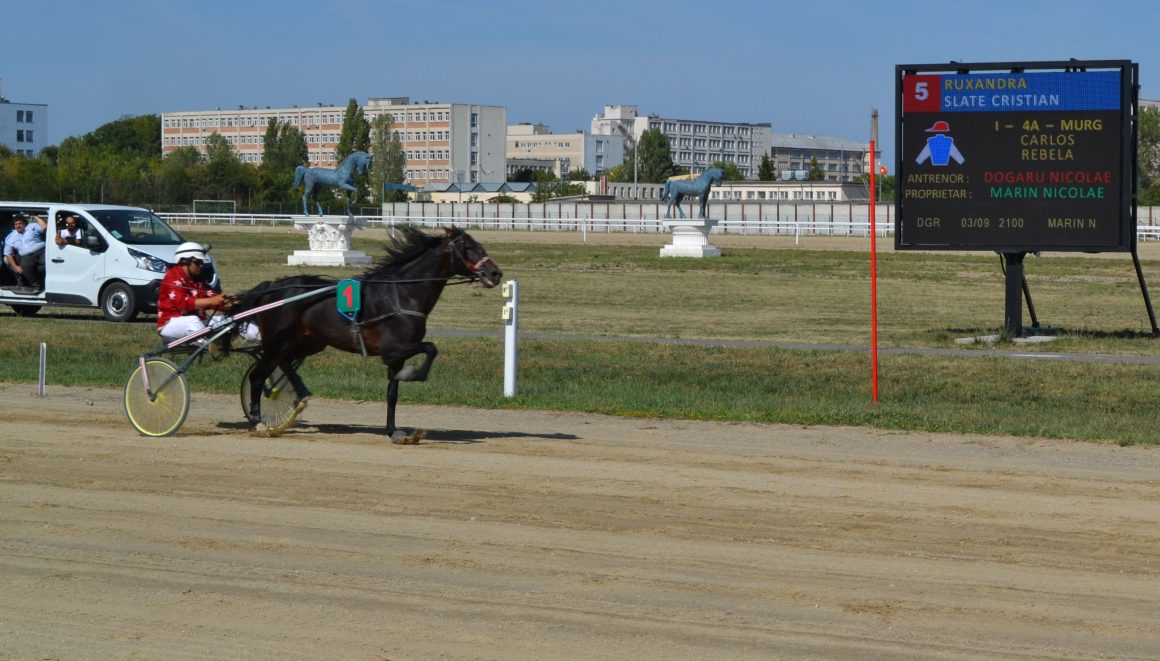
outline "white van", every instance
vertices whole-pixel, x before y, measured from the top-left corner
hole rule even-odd
[[[99,308],[109,321],[130,321],[140,312],[155,313],[159,286],[165,271],[176,262],[173,252],[185,239],[155,214],[145,209],[119,206],[33,202],[0,202],[0,240],[12,231],[14,218],[21,214],[37,215],[47,221],[45,257],[45,286],[42,292],[17,285],[15,274],[5,265],[0,265],[0,304],[8,304],[21,316],[31,316],[44,306]],[[83,245],[56,245],[55,240],[69,215],[75,216],[84,234]],[[212,285],[220,288],[219,278],[211,256],[202,271]]]

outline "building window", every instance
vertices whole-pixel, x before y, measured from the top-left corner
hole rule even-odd
[[[474,128],[478,127],[478,120],[479,116],[478,113],[473,112],[471,115],[471,122],[470,127]]]

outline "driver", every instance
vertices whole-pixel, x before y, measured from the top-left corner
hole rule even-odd
[[[207,310],[224,310],[233,303],[202,279],[202,272],[207,256],[204,245],[194,242],[185,242],[180,245],[175,253],[178,263],[167,270],[160,285],[158,301],[158,331],[167,342],[179,339],[206,327]]]

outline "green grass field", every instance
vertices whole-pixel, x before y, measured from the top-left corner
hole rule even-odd
[[[645,342],[522,340],[518,397],[502,398],[501,292],[450,286],[430,320],[431,328],[493,332],[494,338],[437,337],[441,353],[428,383],[401,385],[400,423],[407,425],[406,402],[588,411],[622,415],[843,425],[969,433],[994,433],[1155,444],[1154,419],[1160,400],[1156,368],[1136,365],[1032,362],[993,357],[958,358],[890,355],[881,358],[880,404],[871,404],[867,353],[694,347]],[[870,345],[869,258],[857,241],[813,239],[809,250],[755,239],[721,241],[726,256],[707,260],[658,258],[664,237],[604,236],[584,244],[572,235],[555,244],[541,236],[477,234],[508,277],[521,281],[521,331],[610,337],[731,339]],[[884,347],[953,347],[955,337],[999,333],[1003,309],[1003,279],[996,256],[972,253],[883,253],[879,257],[879,344]],[[1158,352],[1129,256],[1093,257],[1056,255],[1028,259],[1027,273],[1040,321],[1059,335],[1057,342],[1026,348],[1033,351],[1150,355]],[[151,318],[121,325],[103,322],[95,311],[45,310],[36,318],[19,318],[6,309],[0,312],[0,381],[36,382],[38,342],[49,343],[49,383],[121,387],[136,355],[158,345]],[[304,236],[284,231],[188,231],[188,237],[212,243],[228,293],[300,269],[285,266],[286,255],[305,246]],[[386,376],[378,360],[329,351],[308,361],[303,376],[317,395],[382,402]],[[236,392],[247,358],[234,355],[220,362],[205,361],[190,374],[194,393]],[[357,237],[354,247],[378,255],[384,236],[381,231]],[[1144,252],[1145,275],[1160,275],[1160,264]],[[343,277],[359,269],[307,269]]]

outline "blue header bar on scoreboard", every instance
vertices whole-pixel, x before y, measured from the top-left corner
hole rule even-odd
[[[954,74],[924,74],[904,76],[904,88],[914,93],[908,96],[904,95],[904,111],[915,112],[1011,112],[1036,111],[1120,110],[1122,97],[1120,71],[1093,71],[1089,72],[1041,72]]]

